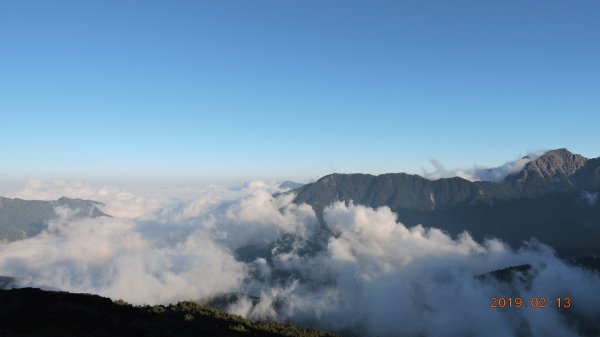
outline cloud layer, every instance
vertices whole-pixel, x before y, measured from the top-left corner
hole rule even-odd
[[[33,182],[10,195],[34,199],[56,198],[63,195],[97,200],[106,203],[104,211],[115,217],[73,220],[67,214],[50,224],[47,230],[36,237],[0,245],[0,275],[16,276],[23,285],[70,291],[95,293],[136,303],[167,303],[187,299],[208,300],[222,294],[241,293],[256,296],[258,300],[243,296],[229,304],[228,310],[253,319],[275,319],[367,336],[520,336],[575,336],[579,335],[572,320],[575,315],[594,328],[600,315],[600,289],[600,277],[588,271],[565,264],[554,256],[550,248],[534,242],[515,252],[498,240],[476,242],[466,233],[454,238],[435,228],[407,227],[397,222],[395,214],[387,208],[374,209],[352,204],[337,203],[324,210],[326,228],[321,226],[310,206],[292,204],[292,195],[273,197],[277,186],[255,182],[235,191],[215,186],[182,189],[140,190],[109,186],[100,187],[72,182]],[[490,297],[547,297],[550,303],[557,297],[571,296],[574,306],[568,314],[556,308],[490,309]],[[532,271],[510,283],[474,277],[482,273],[525,263],[532,264]]]

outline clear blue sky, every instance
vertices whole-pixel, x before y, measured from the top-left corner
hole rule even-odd
[[[450,167],[478,164],[496,165],[532,150],[565,147],[589,157],[600,156],[600,1],[444,1],[251,1],[106,1],[41,1],[3,0],[0,6],[0,175],[4,180],[22,178],[105,179],[135,177],[153,179],[305,179],[336,172],[419,172],[434,157]]]

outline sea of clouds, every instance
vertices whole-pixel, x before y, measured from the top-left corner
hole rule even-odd
[[[466,232],[454,238],[437,229],[418,226],[408,228],[396,220],[396,215],[386,207],[375,209],[353,204],[335,203],[326,209],[321,224],[310,206],[293,204],[293,194],[275,194],[284,191],[275,184],[255,182],[233,189],[216,186],[147,189],[116,186],[98,186],[75,182],[56,181],[50,182],[31,181],[21,188],[4,195],[29,199],[55,199],[63,196],[95,200],[105,203],[101,210],[112,216],[92,219],[74,219],[67,210],[56,210],[62,215],[39,235],[23,240],[0,244],[0,275],[16,277],[20,286],[31,286],[75,292],[94,293],[138,304],[170,303],[185,300],[207,301],[225,294],[244,294],[228,305],[228,311],[253,319],[275,319],[363,336],[577,336],[588,331],[600,331],[600,276],[568,264],[555,257],[551,248],[532,241],[515,251],[498,240],[475,242]],[[556,308],[491,309],[490,298],[495,297],[547,297],[549,305],[558,297],[572,297],[572,307],[567,311]],[[531,272],[509,283],[475,276],[495,270],[526,263],[533,265]]]

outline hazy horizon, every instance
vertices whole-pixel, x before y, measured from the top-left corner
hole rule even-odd
[[[85,174],[58,174],[54,176],[45,174],[13,176],[0,174],[0,183],[5,188],[0,188],[0,193],[32,182],[61,183],[71,183],[76,182],[100,185],[105,184],[113,184],[127,186],[133,186],[164,187],[171,186],[175,187],[219,185],[229,188],[240,188],[254,181],[273,183],[288,181],[305,184],[313,182],[324,176],[334,173],[345,174],[360,173],[376,175],[388,173],[401,173],[416,174],[432,180],[441,178],[460,177],[472,181],[484,180],[489,181],[500,181],[507,175],[518,171],[530,160],[536,158],[548,150],[538,150],[521,154],[510,160],[497,160],[495,165],[483,165],[479,163],[472,163],[468,166],[456,167],[449,167],[435,158],[428,158],[428,166],[421,166],[419,170],[407,171],[338,171],[332,170],[326,173],[312,176],[304,175],[285,175],[285,173],[270,175],[242,176],[226,175],[214,176],[198,174],[194,175],[169,175],[164,172],[157,172],[154,176],[141,173],[131,173],[123,175],[105,176],[89,176]],[[491,171],[498,177],[493,177],[483,171]],[[592,155],[589,159],[597,157]]]

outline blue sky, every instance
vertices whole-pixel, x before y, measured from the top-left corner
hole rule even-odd
[[[4,179],[177,179],[184,180],[289,179],[306,180],[336,171],[378,173],[404,171],[418,173],[433,157],[451,168],[476,164],[497,165],[533,150],[565,147],[589,157],[600,157],[600,1],[224,1],[5,1],[0,2],[0,177]]]

